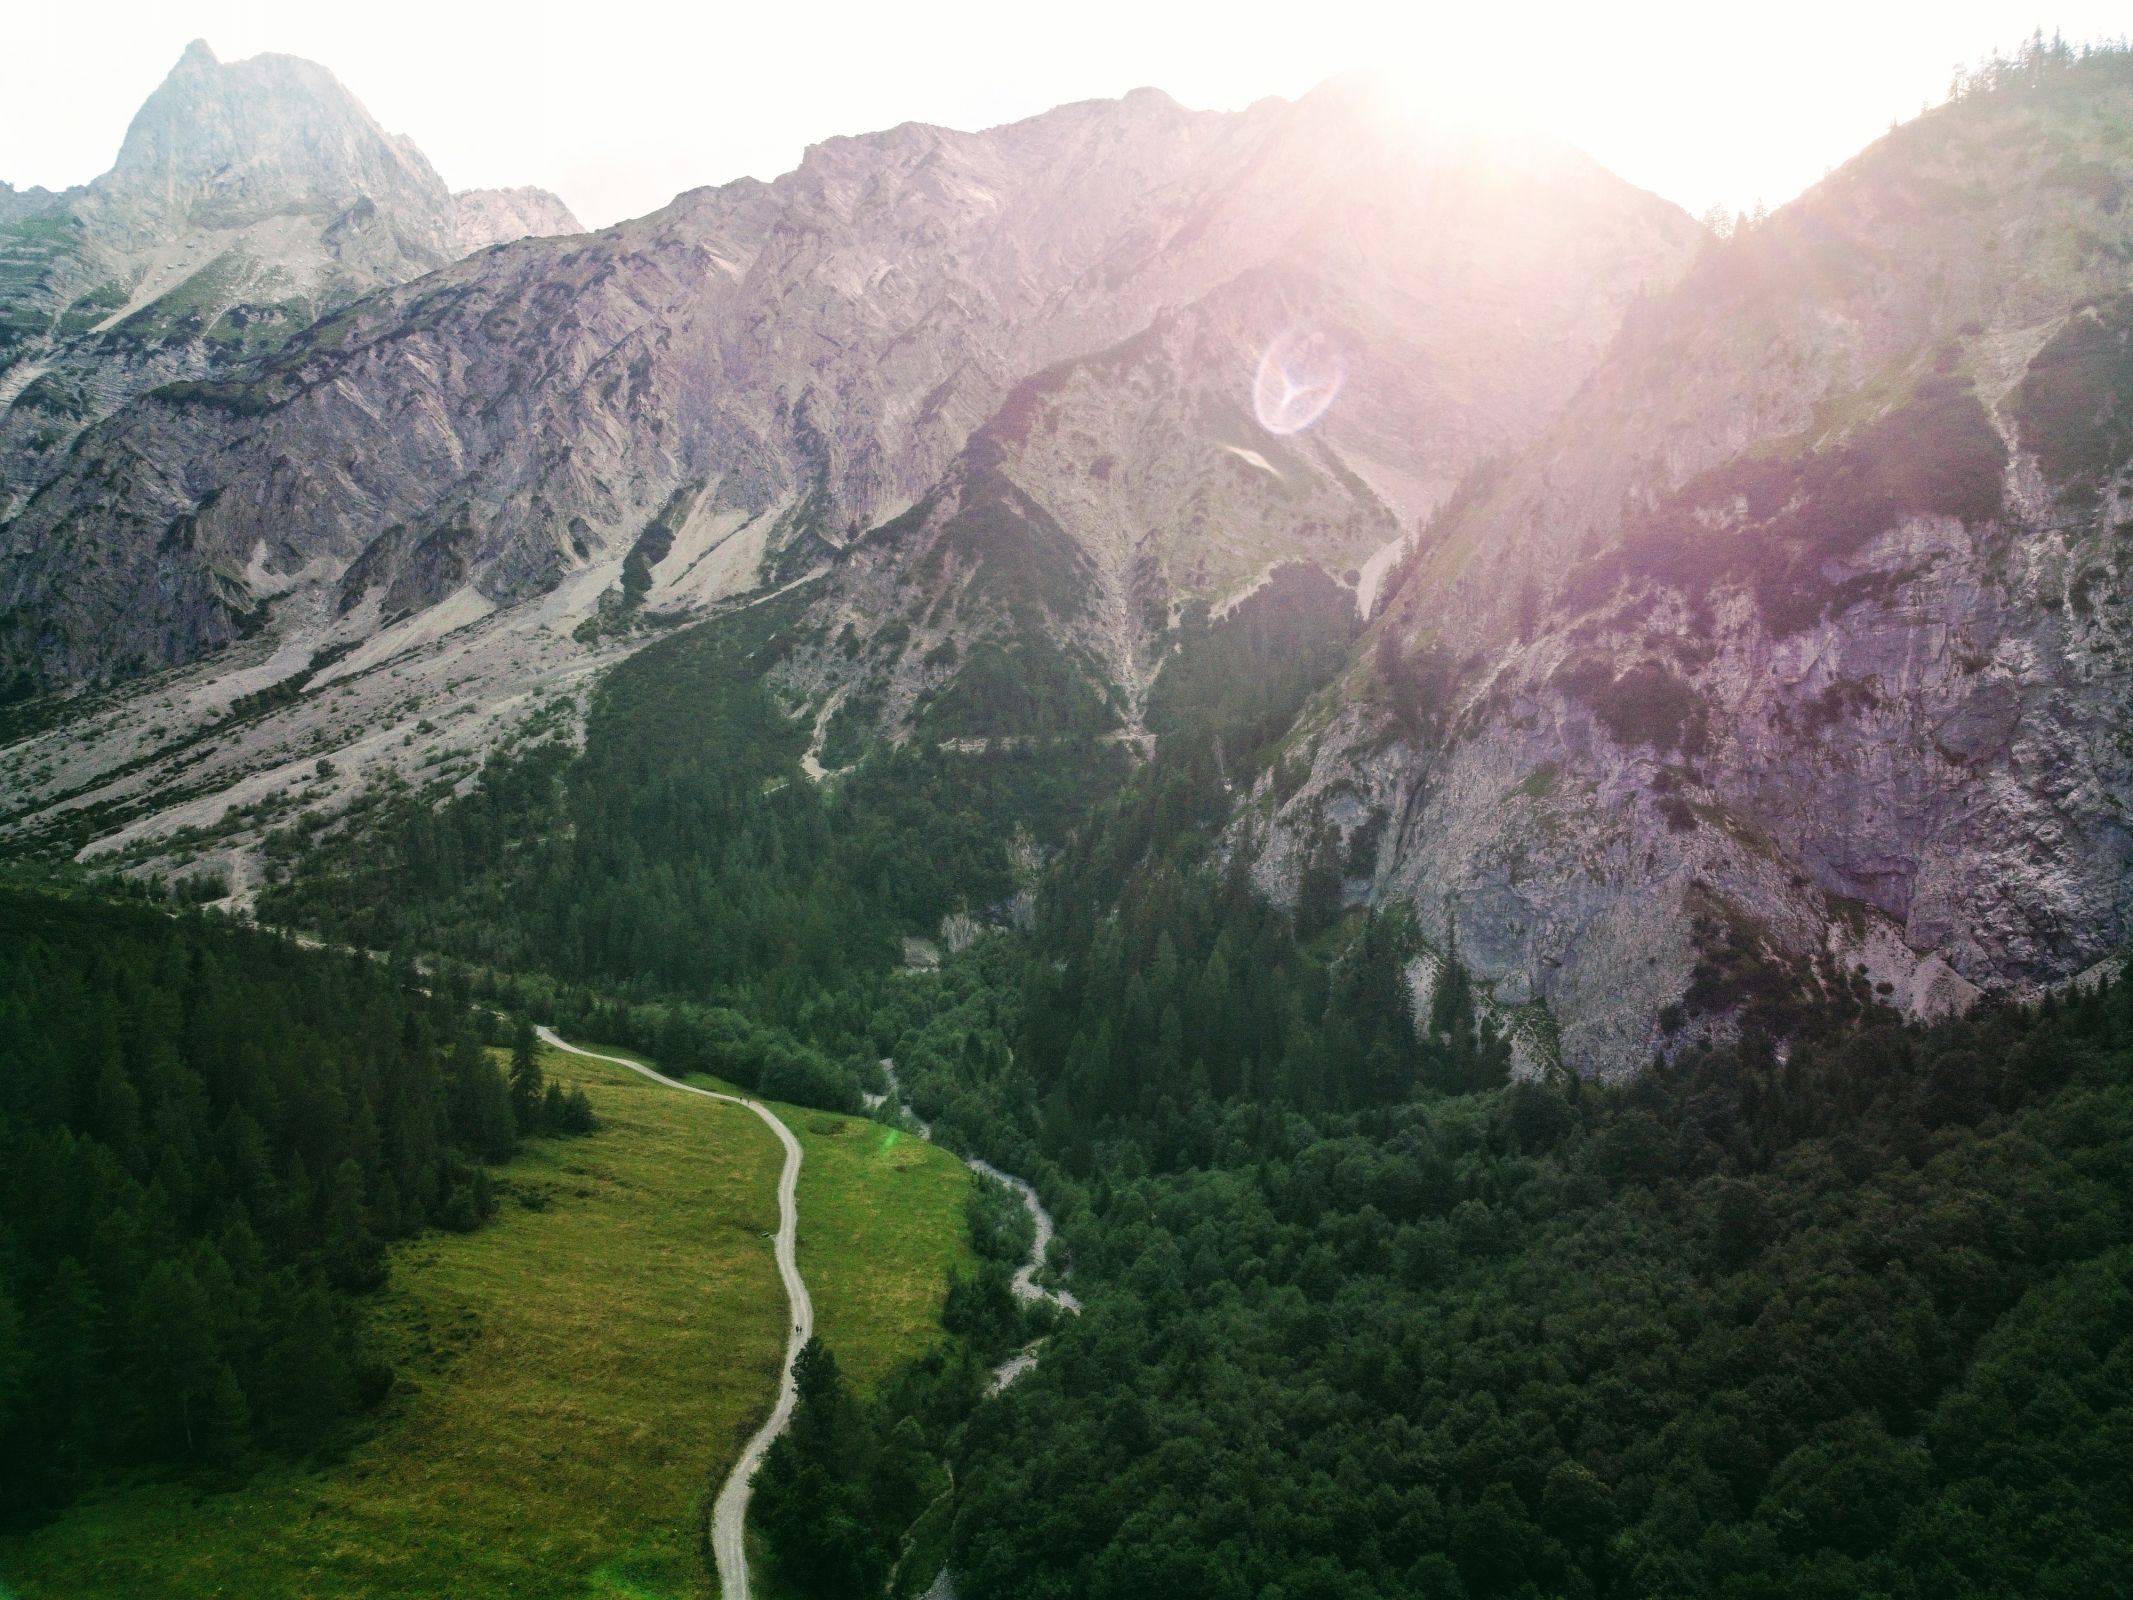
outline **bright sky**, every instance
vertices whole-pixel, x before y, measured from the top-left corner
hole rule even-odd
[[[1238,109],[1270,93],[1292,98],[1327,78],[1363,65],[1411,83],[1417,99],[1564,136],[1625,177],[1700,213],[1709,205],[1779,204],[1946,88],[1953,65],[2014,45],[2038,24],[2077,40],[2119,35],[2128,24],[2122,0],[1946,0],[1909,4],[1796,0],[1780,5],[1496,4],[1455,8],[1397,0],[1175,5],[1164,0],[760,0],[748,5],[663,5],[641,0],[521,0],[512,6],[419,0],[101,0],[98,4],[20,6],[0,61],[0,180],[57,187],[84,182],[108,168],[132,113],[197,35],[227,61],[274,49],[328,65],[390,130],[410,134],[453,188],[531,183],[555,189],[590,226],[653,209],[686,187],[790,170],[810,141],[917,120],[973,129],[1153,83],[1192,107]]]

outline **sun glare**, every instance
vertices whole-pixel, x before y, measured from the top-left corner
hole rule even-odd
[[[1576,148],[1602,165],[1697,211],[1714,201],[1744,207],[1759,196],[1776,206],[1819,179],[1831,161],[1866,145],[1894,119],[1912,116],[1937,96],[1946,68],[1899,79],[1887,63],[1917,56],[1916,42],[1902,38],[1902,21],[1867,13],[1847,25],[1844,49],[1805,30],[1777,31],[1764,19],[1698,10],[1628,28],[1604,8],[1566,9],[1524,19],[1527,38],[1507,33],[1499,16],[1476,19],[1426,11],[1379,27],[1369,42],[1367,73],[1381,88],[1385,110],[1435,134],[1464,132],[1496,142],[1536,139]]]

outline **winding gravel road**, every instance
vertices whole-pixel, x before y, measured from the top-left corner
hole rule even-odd
[[[745,1545],[745,1519],[755,1473],[772,1441],[786,1428],[796,1402],[794,1361],[813,1330],[813,1307],[796,1263],[797,1183],[802,1160],[802,1150],[793,1132],[762,1103],[682,1083],[638,1062],[584,1050],[569,1044],[543,1025],[536,1030],[542,1040],[557,1050],[621,1066],[672,1089],[747,1107],[769,1126],[785,1148],[785,1159],[778,1187],[780,1220],[773,1253],[791,1306],[793,1327],[788,1341],[778,1396],[770,1416],[750,1440],[717,1495],[713,1516],[713,1548],[722,1600],[749,1600],[750,1592]]]

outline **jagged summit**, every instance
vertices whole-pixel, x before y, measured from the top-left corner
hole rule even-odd
[[[357,99],[326,68],[293,56],[268,53],[225,65],[203,41],[194,41],[133,118],[112,170],[90,187],[100,197],[165,206],[174,218],[209,227],[235,227],[285,208],[339,211],[361,199],[403,213],[424,246],[445,251],[451,211],[449,192],[417,148],[383,130]]]
[[[132,119],[113,167],[86,187],[61,194],[0,189],[0,522],[50,475],[82,428],[142,390],[177,379],[199,379],[275,347],[312,320],[372,290],[419,276],[489,244],[533,234],[575,233],[579,226],[558,198],[539,190],[482,190],[454,196],[411,141],[385,131],[330,71],[300,58],[269,53],[226,64],[196,39]]]
[[[694,192],[658,214],[546,250],[504,251],[364,306],[231,390],[185,390],[120,417],[80,462],[209,427],[225,442],[186,455],[215,465],[142,484],[141,513],[162,527],[209,495],[190,545],[203,571],[293,573],[340,565],[336,606],[375,591],[385,615],[426,609],[460,588],[503,606],[596,573],[627,551],[664,501],[684,493],[697,513],[673,547],[740,538],[718,563],[692,564],[676,602],[723,593],[761,562],[797,572],[926,501],[974,438],[1014,439],[1000,413],[1038,373],[1053,373],[1074,427],[1109,434],[1125,415],[1111,371],[1123,360],[1154,399],[1108,480],[1049,456],[1046,434],[1023,434],[1025,491],[1056,501],[1106,588],[1099,655],[1129,677],[1161,591],[1220,598],[1295,540],[1290,518],[1302,504],[1336,570],[1361,562],[1443,491],[1475,453],[1526,436],[1575,384],[1634,292],[1685,263],[1696,229],[1681,213],[1599,172],[1525,185],[1451,187],[1368,133],[1326,146],[1305,106],[1238,115],[1192,112],[1147,96],[1066,107],[980,134],[918,125],[824,142],[781,179]],[[193,655],[236,627],[220,578],[214,600],[165,582],[162,621],[125,602],[72,616],[54,658],[70,672]],[[1338,418],[1294,447],[1262,441],[1248,411],[1253,364],[1299,320],[1339,335],[1350,379]],[[73,518],[76,490],[60,484],[17,525],[16,605],[69,562],[62,545],[112,524]],[[1608,222],[1569,273],[1561,265],[1595,216]],[[280,480],[268,499],[238,483],[261,470]],[[378,415],[410,419],[381,438]]]

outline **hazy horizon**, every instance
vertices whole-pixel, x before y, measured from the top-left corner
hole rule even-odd
[[[22,188],[82,185],[109,168],[131,116],[197,36],[227,62],[273,50],[329,67],[388,130],[411,137],[453,188],[535,185],[553,190],[592,228],[655,209],[685,189],[790,171],[811,142],[916,121],[973,129],[1019,120],[1061,104],[1156,86],[1193,108],[1233,112],[1270,95],[1292,98],[1341,73],[1366,67],[1412,85],[1418,104],[1567,140],[1623,177],[1690,210],[1781,205],[1887,129],[1942,96],[1954,68],[2013,47],[2035,27],[2096,40],[2124,16],[2090,0],[2070,0],[2043,17],[1984,2],[1865,13],[1821,3],[1790,8],[1781,19],[1728,19],[1669,5],[1604,16],[1535,4],[1481,18],[1442,12],[1398,20],[1343,0],[1302,13],[1287,6],[1188,7],[1158,14],[1108,1],[1079,11],[1071,37],[1019,26],[1005,36],[992,10],[956,0],[893,16],[852,6],[715,18],[643,3],[606,9],[596,32],[552,3],[529,4],[504,32],[482,14],[392,0],[361,13],[216,0],[176,8],[123,0],[85,43],[75,16],[34,15],[0,70],[0,179]]]

